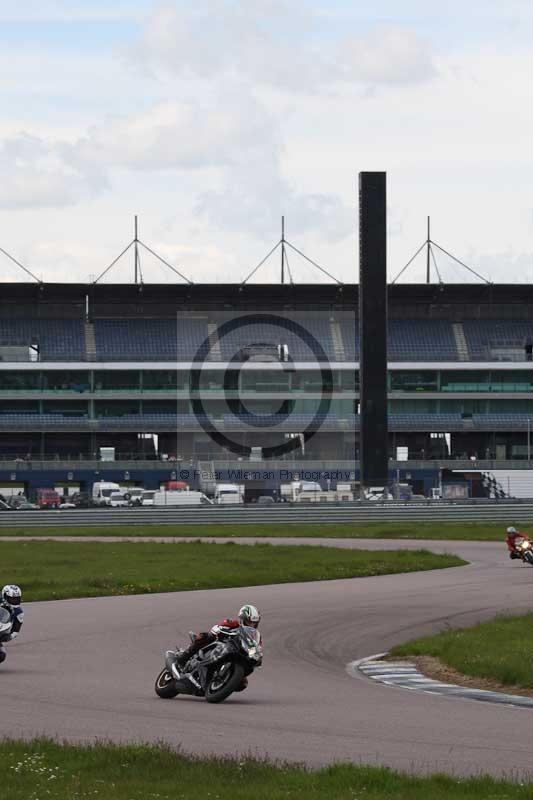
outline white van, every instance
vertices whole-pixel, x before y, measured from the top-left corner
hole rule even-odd
[[[225,484],[221,483],[216,485],[214,500],[215,504],[234,504],[232,505],[244,503],[241,489],[238,484]]]
[[[107,506],[111,505],[110,500],[111,494],[114,492],[121,492],[121,488],[118,483],[101,481],[93,483],[92,492],[92,499],[94,504],[100,506]]]
[[[166,506],[170,507],[181,506],[188,506],[211,505],[212,503],[202,492],[196,491],[155,491],[153,494],[153,501],[152,505],[157,506]]]

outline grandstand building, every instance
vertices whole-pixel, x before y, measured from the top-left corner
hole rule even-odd
[[[230,480],[237,467],[265,473],[269,487],[285,476],[326,475],[334,486],[336,469],[345,479],[358,480],[358,287],[354,285],[193,285],[3,284],[0,299],[0,486],[29,489],[54,485],[89,490],[93,481],[105,479],[152,488],[169,479],[186,476],[192,486],[202,485],[208,474]],[[451,479],[452,470],[462,470],[472,494],[487,494],[485,471],[528,467],[531,459],[531,421],[533,417],[533,289],[528,285],[429,285],[397,284],[389,287],[389,442],[391,478],[411,483],[419,494]],[[114,448],[114,461],[102,460],[103,448]]]

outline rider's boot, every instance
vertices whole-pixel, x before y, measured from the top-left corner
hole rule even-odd
[[[188,661],[194,654],[198,649],[195,643],[184,650],[177,653],[176,664],[177,662],[178,667],[184,667]]]

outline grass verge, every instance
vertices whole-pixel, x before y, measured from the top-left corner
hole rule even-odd
[[[0,544],[0,559],[5,582],[21,584],[25,600],[41,600],[232,587],[371,576],[459,566],[466,563],[454,555],[438,555],[424,551],[385,551],[343,550],[318,546],[274,546],[267,544],[240,546],[232,542],[226,544],[192,543],[111,543],[31,541],[22,543],[4,542]]]
[[[533,689],[533,664],[531,660],[531,654],[533,646],[533,614],[517,616],[502,616],[490,621],[460,630],[451,630],[433,636],[421,638],[393,648],[390,655],[395,657],[426,656],[434,657],[457,672],[468,676],[496,681],[500,686],[529,689]]]
[[[291,536],[298,537],[359,538],[438,539],[491,541],[504,541],[506,525],[512,525],[526,532],[533,531],[533,525],[522,527],[516,519],[510,519],[504,524],[456,523],[437,522],[431,523],[367,523],[309,524],[294,523],[249,525],[245,524],[154,525],[139,524],[127,526],[79,526],[51,528],[0,528],[0,536],[36,536],[45,538],[49,536],[87,536],[172,537],[176,536],[189,537],[199,536],[220,537],[270,537]]]
[[[532,797],[532,784],[509,783],[482,776],[470,779],[456,779],[442,775],[414,777],[383,768],[346,765],[337,765],[314,771],[287,765],[275,765],[247,758],[237,760],[186,757],[163,746],[118,746],[103,744],[82,747],[56,744],[47,739],[27,743],[12,741],[0,742],[0,757],[3,763],[2,790],[10,800],[66,800],[92,798],[100,800],[186,800],[193,798],[216,800],[316,800],[321,797],[330,800],[432,800],[524,800]]]

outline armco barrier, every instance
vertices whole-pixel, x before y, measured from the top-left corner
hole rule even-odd
[[[85,510],[0,512],[0,529],[77,527],[90,526],[184,525],[210,524],[289,524],[294,523],[325,524],[386,521],[417,522],[459,521],[470,522],[496,522],[506,524],[533,522],[533,501],[511,502],[485,502],[476,503],[446,504],[405,504],[396,502],[373,504],[317,505],[284,505],[265,507],[201,507],[126,509],[95,509]]]

